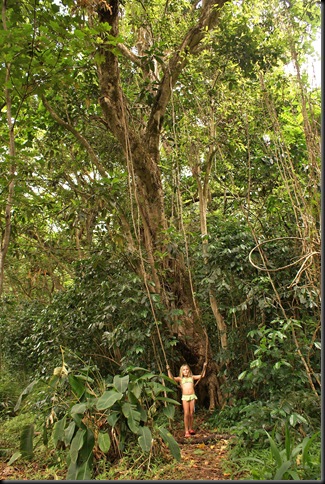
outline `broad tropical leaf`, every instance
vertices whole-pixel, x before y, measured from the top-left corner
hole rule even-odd
[[[75,480],[90,480],[92,476],[91,461],[90,457],[89,460],[88,460],[82,464],[77,469]]]
[[[138,433],[139,426],[141,414],[134,408],[136,407],[128,402],[127,402],[122,405],[122,411],[124,415],[127,419],[127,422],[130,429],[133,433]]]
[[[156,400],[157,400],[173,404],[174,405],[181,405],[181,403],[173,399],[165,397],[157,397]]]
[[[73,374],[69,374],[68,379],[72,390],[78,398],[79,400],[84,393],[85,391],[85,383],[81,381],[80,380],[80,379],[75,377]]]
[[[173,405],[169,405],[163,408],[163,412],[169,419],[173,419],[175,414],[175,406]]]
[[[20,450],[22,457],[26,458],[27,459],[31,459],[33,456],[33,446],[34,428],[34,424],[30,424],[25,426],[22,431],[20,441]]]
[[[115,375],[113,382],[113,386],[115,387],[118,392],[123,393],[125,392],[128,386],[129,380],[129,375],[123,376],[125,377],[120,377],[119,375]]]
[[[78,458],[79,451],[82,447],[84,443],[85,433],[86,435],[86,430],[82,429],[78,429],[78,430],[71,443],[70,450],[71,463],[76,463]]]
[[[64,441],[64,431],[66,423],[66,414],[65,416],[54,424],[53,435],[52,433],[53,437],[54,445],[56,446],[59,440],[60,441]]]
[[[290,467],[291,467],[292,463],[289,459],[288,461],[283,462],[282,464],[274,476],[274,480],[278,481],[283,479],[284,474],[287,472]]]
[[[70,411],[71,415],[76,414],[84,414],[84,413],[87,409],[87,404],[85,403],[78,403],[72,407]]]
[[[151,448],[152,442],[152,434],[149,428],[147,427],[139,427],[138,433],[140,434],[138,441],[141,447],[144,452],[149,452]]]
[[[71,421],[69,425],[64,431],[64,441],[66,445],[69,445],[71,441],[75,431],[76,425],[74,421]]]
[[[277,465],[279,468],[281,467],[283,462],[280,452],[277,447],[275,442],[268,432],[266,432],[268,437],[271,449],[272,455],[273,455]]]
[[[174,458],[179,461],[181,458],[180,449],[177,443],[172,435],[167,429],[163,427],[159,427],[158,429],[163,439],[168,446]]]
[[[17,412],[20,407],[21,403],[25,396],[27,396],[32,390],[34,386],[37,382],[38,381],[34,380],[22,391],[14,408],[14,412]]]
[[[110,447],[111,443],[111,441],[108,432],[99,432],[98,437],[98,443],[99,447],[102,452],[107,453]]]
[[[114,390],[110,390],[103,393],[103,394],[98,400],[96,405],[98,410],[104,410],[109,408],[113,406],[116,401],[120,400],[123,396],[123,394]]]

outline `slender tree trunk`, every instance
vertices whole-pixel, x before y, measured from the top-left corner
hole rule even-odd
[[[11,67],[10,63],[6,63],[6,68],[4,94],[7,111],[7,121],[9,137],[9,146],[10,168],[8,190],[6,202],[4,209],[4,219],[3,226],[0,233],[0,297],[3,292],[4,280],[4,275],[5,261],[9,246],[11,227],[11,214],[14,196],[15,180],[15,173],[16,169],[15,162],[15,147],[14,124],[12,117],[12,105],[11,94],[8,86],[10,79],[10,71]],[[2,21],[4,30],[7,30],[6,19],[6,0],[4,0],[2,7]]]
[[[202,249],[204,262],[207,264],[208,245],[208,237],[207,216],[209,192],[209,184],[213,158],[215,157],[215,149],[210,145],[205,164],[204,176],[201,176],[201,170],[200,163],[197,158],[192,160],[192,172],[197,183],[199,199],[200,219],[200,224],[202,239]],[[213,290],[210,286],[209,291],[210,306],[215,318],[220,339],[221,347],[224,351],[228,348],[227,334],[227,327],[223,317],[219,309],[218,303]],[[210,138],[215,140],[214,110],[211,106]],[[195,154],[195,148],[190,151]]]

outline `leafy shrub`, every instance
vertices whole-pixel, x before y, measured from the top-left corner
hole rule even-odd
[[[269,455],[262,459],[257,457],[245,457],[239,460],[243,462],[250,462],[256,465],[251,470],[251,474],[254,479],[261,480],[273,480],[277,481],[284,480],[319,480],[321,476],[321,464],[320,431],[306,437],[300,443],[296,444],[294,437],[290,434],[289,426],[286,426],[284,439],[278,442],[266,431],[269,445]]]
[[[260,397],[267,400],[269,396],[283,393],[284,388],[286,392],[291,391],[298,391],[304,389],[308,383],[307,373],[294,344],[291,338],[291,333],[293,329],[298,333],[299,331],[302,342],[301,346],[307,345],[308,341],[302,330],[303,326],[302,322],[292,319],[284,320],[276,319],[269,324],[261,326],[257,329],[251,330],[248,334],[248,338],[252,340],[255,348],[254,353],[255,358],[249,363],[249,368],[241,372],[238,378],[248,388],[256,388]]]
[[[23,368],[32,375],[46,376],[54,364],[60,365],[60,347],[69,348],[72,352],[76,352],[84,358],[88,356],[98,365],[102,372],[115,370],[115,365],[109,362],[116,359],[124,368],[131,364],[148,367],[155,358],[152,342],[156,331],[147,294],[140,280],[123,260],[113,261],[106,254],[100,253],[78,263],[74,283],[69,287],[55,294],[51,303],[45,304],[36,301],[16,303],[13,299],[8,298],[0,303],[0,330],[2,350],[12,370],[17,371]],[[158,295],[152,294],[158,317],[160,317]],[[168,349],[169,342],[164,338]],[[112,357],[107,360],[107,353]]]
[[[67,479],[89,479],[93,476],[95,460],[102,460],[109,463],[122,456],[127,444],[138,444],[142,453],[147,454],[158,451],[164,441],[174,458],[180,459],[179,447],[167,428],[161,422],[161,413],[165,415],[165,424],[174,417],[175,406],[180,404],[165,395],[173,391],[158,381],[163,377],[154,374],[141,367],[129,367],[126,373],[112,377],[103,378],[96,367],[87,366],[74,371],[68,368],[63,359],[62,365],[56,368],[48,386],[53,392],[48,393],[52,404],[43,427],[43,440],[46,445],[51,440],[55,447],[65,451],[68,464]],[[23,447],[12,458],[12,462],[21,456]],[[29,455],[32,455],[31,442],[26,439]],[[24,429],[25,435],[32,437],[32,429]]]
[[[238,436],[244,447],[251,448],[258,446],[264,449],[268,444],[265,431],[273,431],[279,441],[284,436],[286,425],[289,425],[291,430],[297,439],[315,432],[320,428],[320,418],[321,414],[320,401],[310,392],[305,389],[298,392],[282,392],[282,395],[272,395],[270,399],[266,401],[252,401],[250,402],[246,399],[233,400],[231,404],[213,414],[210,419],[211,424],[220,428],[229,429]]]
[[[1,369],[0,380],[0,418],[5,418],[14,415],[14,408],[18,397],[22,389],[25,382],[25,375],[20,373],[14,374],[8,370],[7,366],[3,364]]]

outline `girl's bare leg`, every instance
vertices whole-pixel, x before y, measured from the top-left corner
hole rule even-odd
[[[194,417],[195,401],[196,400],[191,400],[191,401],[187,403],[191,404],[189,406],[189,413],[188,426],[188,430],[193,430]]]
[[[193,402],[184,401],[183,399],[182,404],[183,402],[184,420],[184,424],[185,434],[187,434],[189,433],[190,425],[189,427],[190,421],[190,404]]]

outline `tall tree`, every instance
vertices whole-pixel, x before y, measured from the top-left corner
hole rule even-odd
[[[157,73],[148,71],[148,65],[136,52],[119,41],[114,48],[104,39],[99,48],[102,60],[98,65],[98,74],[100,90],[100,102],[109,129],[119,141],[123,149],[137,207],[141,216],[145,254],[148,263],[141,266],[144,282],[153,281],[155,290],[167,307],[171,307],[171,301],[167,294],[168,288],[173,294],[172,300],[177,302],[178,309],[182,310],[181,323],[168,329],[177,332],[177,336],[185,351],[201,366],[205,358],[206,338],[200,320],[187,268],[182,257],[169,256],[164,259],[163,266],[157,269],[157,262],[154,255],[156,251],[162,252],[166,250],[164,234],[168,228],[164,204],[164,195],[160,167],[160,144],[164,118],[174,87],[189,58],[197,53],[201,42],[209,30],[213,28],[219,20],[220,12],[226,0],[208,0],[201,3],[197,2],[188,5],[192,26],[185,33],[179,43],[162,62],[162,69]],[[121,57],[126,58],[150,80],[149,89],[156,85],[150,109],[139,122],[134,117],[121,81]],[[108,3],[98,1],[97,10],[99,21],[109,26],[109,38],[118,39],[120,34],[119,23],[124,10],[119,1],[115,0]],[[210,386],[210,408],[214,407],[217,402],[215,377],[217,368],[211,357],[210,349],[207,381]],[[164,269],[172,266],[174,273],[172,287],[167,287],[167,281],[163,276]],[[88,2],[92,8],[94,2]],[[125,8],[131,8],[126,2]]]

